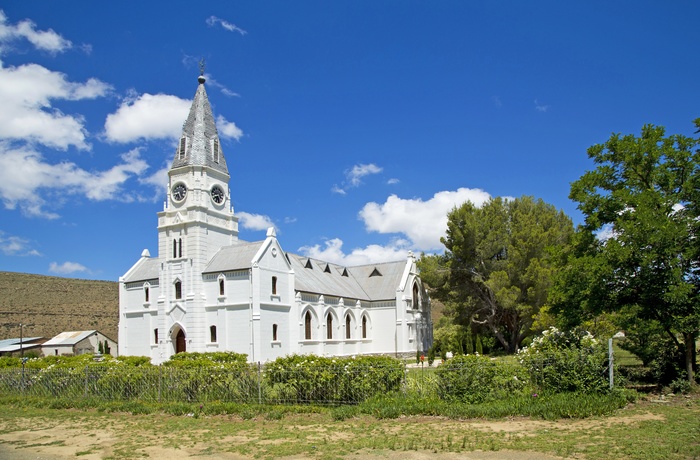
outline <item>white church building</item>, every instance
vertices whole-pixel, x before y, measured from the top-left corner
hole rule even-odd
[[[229,351],[247,354],[249,362],[263,362],[291,354],[310,354],[337,356],[368,354],[415,355],[417,351],[427,351],[433,341],[430,302],[418,273],[414,256],[410,252],[406,260],[358,266],[342,266],[285,252],[271,227],[263,241],[247,242],[238,239],[238,219],[234,213],[228,184],[230,177],[206,91],[204,77],[200,76],[197,90],[168,174],[168,192],[163,211],[158,213],[158,255],[154,257],[145,249],[140,258],[119,280],[119,355],[148,356],[154,364],[162,363],[175,353]]]

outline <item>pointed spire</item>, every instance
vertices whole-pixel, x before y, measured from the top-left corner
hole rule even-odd
[[[187,166],[206,166],[229,175],[211,107],[207,95],[204,84],[206,80],[202,74],[198,78],[199,83],[188,117],[183,126],[183,132],[177,147],[171,169]]]

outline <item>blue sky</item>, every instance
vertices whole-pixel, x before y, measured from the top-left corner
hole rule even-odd
[[[593,167],[585,152],[589,146],[606,141],[613,132],[638,134],[645,123],[664,125],[669,133],[693,135],[692,120],[700,116],[699,3],[690,1],[550,2],[494,1],[347,1],[93,2],[2,2],[0,23],[0,270],[116,281],[138,258],[145,247],[157,254],[156,213],[163,208],[167,172],[197,81],[199,59],[206,60],[207,87],[229,167],[234,211],[241,217],[241,240],[263,240],[266,228],[274,225],[284,250],[349,265],[404,258],[407,252],[440,252],[447,211],[468,199],[479,203],[491,196],[537,196],[567,213],[577,223],[583,220],[568,196],[570,183]]]

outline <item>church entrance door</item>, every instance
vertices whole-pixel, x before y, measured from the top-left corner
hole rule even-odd
[[[176,348],[175,352],[178,353],[182,353],[186,352],[186,340],[185,335],[182,329],[180,329],[177,334],[176,339]]]

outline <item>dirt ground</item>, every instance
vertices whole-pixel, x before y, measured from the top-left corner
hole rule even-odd
[[[69,423],[47,419],[25,418],[15,418],[12,426],[0,424],[0,459],[19,460],[56,460],[80,458],[87,460],[95,460],[109,458],[143,458],[163,460],[205,458],[209,460],[247,460],[255,457],[210,450],[205,437],[195,437],[185,446],[168,447],[168,440],[178,435],[158,432],[147,434],[152,441],[145,447],[131,453],[118,449],[133,436],[134,429],[128,416],[109,418],[109,427],[95,427],[79,416]],[[615,424],[631,424],[647,420],[664,420],[659,414],[647,413],[622,414],[611,417],[553,422],[520,418],[491,421],[485,420],[450,420],[431,417],[408,417],[381,428],[386,432],[401,432],[419,424],[424,426],[427,432],[445,431],[464,432],[502,433],[511,436],[529,436],[540,430],[573,430],[583,432]],[[458,453],[414,450],[400,451],[362,449],[344,458],[355,459],[421,460],[426,459],[449,460],[455,459],[474,460],[533,460],[538,459],[551,460],[564,458],[541,453],[503,450],[463,452]],[[269,442],[294,442],[287,439],[274,441],[255,439],[255,432],[245,431],[235,436],[230,436],[229,442],[244,441],[256,441],[262,444]],[[342,432],[332,430],[343,429],[324,426],[318,429],[330,430],[333,436],[343,436]],[[290,460],[318,458],[314,455],[302,456],[281,457]]]

